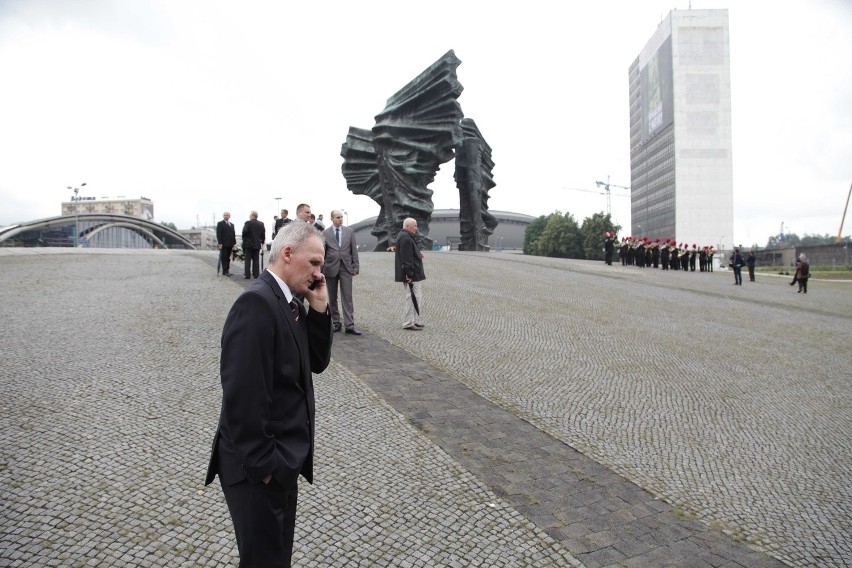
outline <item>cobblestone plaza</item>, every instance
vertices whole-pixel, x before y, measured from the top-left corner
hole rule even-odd
[[[401,285],[393,282],[393,255],[366,252],[355,285],[355,319],[365,336],[335,335],[330,368],[314,378],[317,395],[316,484],[302,484],[293,563],[299,566],[843,566],[852,564],[852,406],[852,282],[811,281],[808,295],[796,294],[784,277],[758,274],[758,282],[735,287],[730,273],[684,273],[494,253],[427,253],[422,307],[428,327],[419,333],[401,330]],[[1,249],[0,384],[3,394],[0,416],[0,566],[237,566],[232,527],[218,481],[205,489],[203,480],[219,409],[219,334],[228,309],[247,281],[216,276],[216,254],[203,252]]]

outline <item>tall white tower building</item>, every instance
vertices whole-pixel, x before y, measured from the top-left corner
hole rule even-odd
[[[677,10],[670,12],[647,43],[629,69],[631,181],[631,231],[634,236],[669,237],[679,242],[730,248],[733,234],[733,200],[730,65],[728,15],[727,9],[713,10]]]

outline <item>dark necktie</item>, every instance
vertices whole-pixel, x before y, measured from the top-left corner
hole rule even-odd
[[[341,246],[340,229],[338,228],[335,229],[336,235],[336,239],[338,246]]]
[[[300,309],[299,302],[295,298],[290,301],[290,305],[294,321],[298,324],[300,320]]]

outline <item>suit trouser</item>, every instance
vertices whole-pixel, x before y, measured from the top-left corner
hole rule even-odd
[[[298,492],[298,485],[294,484],[292,488],[286,490],[273,479],[269,484],[253,483],[244,480],[232,486],[222,485],[223,492],[233,521],[240,559],[239,568],[287,568],[291,566]]]
[[[412,288],[408,283],[403,283],[404,288],[403,311],[403,327],[409,327],[415,324],[421,323],[421,318],[415,309],[412,299]],[[421,282],[413,282],[413,291],[418,303],[421,313],[423,308],[423,298]]]
[[[220,258],[222,269],[223,274],[226,274],[230,272],[230,261],[233,248],[223,246],[220,250]]]
[[[354,327],[354,310],[352,294],[352,286],[353,276],[345,270],[341,268],[337,276],[326,278],[329,297],[329,301],[333,323],[340,324],[340,312],[338,308],[338,285],[340,291],[343,316],[343,321],[345,328],[349,328]]]
[[[258,278],[260,270],[259,269],[259,257],[260,249],[253,248],[249,248],[244,250],[245,256],[245,277],[247,278],[251,276]]]

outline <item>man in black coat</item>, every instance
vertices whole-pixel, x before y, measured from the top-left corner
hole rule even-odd
[[[608,265],[612,265],[612,261],[615,245],[614,241],[615,237],[615,234],[608,231],[605,234],[604,248],[605,256],[605,263]]]
[[[259,264],[259,256],[260,250],[265,242],[265,228],[264,223],[258,220],[258,212],[252,211],[249,219],[245,224],[242,231],[242,245],[245,257],[244,279],[250,279],[251,277],[258,278],[260,269]]]
[[[740,252],[739,247],[734,247],[734,250],[731,254],[729,261],[730,266],[733,268],[735,279],[735,285],[742,285],[742,280],[741,271],[742,267],[745,263]]]
[[[232,252],[233,248],[236,244],[235,231],[233,224],[229,221],[230,217],[230,212],[224,212],[223,216],[223,220],[217,223],[216,232],[217,242],[220,253],[220,259],[222,270],[224,276],[232,276],[229,271]]]
[[[299,474],[312,484],[314,442],[315,404],[312,374],[324,371],[329,364],[333,332],[326,285],[321,271],[324,257],[323,239],[319,232],[305,223],[290,223],[278,233],[271,250],[269,267],[235,302],[227,317],[222,331],[220,371],[223,397],[220,418],[214,440],[205,484],[210,484],[217,474],[232,518],[242,566],[290,566],[296,514]],[[298,292],[309,302],[308,310],[293,297]]]
[[[423,299],[421,283],[425,278],[422,259],[423,255],[413,237],[417,229],[417,221],[412,218],[406,218],[403,223],[403,230],[397,235],[395,250],[395,281],[404,283],[404,318],[403,329],[414,331],[418,331],[425,327],[421,322],[422,299]]]
[[[276,219],[275,222],[272,234],[273,241],[282,226],[291,222],[293,220],[288,218],[288,213],[289,213],[287,209],[281,209],[281,217]]]
[[[751,282],[755,282],[755,273],[756,257],[752,249],[747,257],[746,262],[748,269],[749,278]]]

